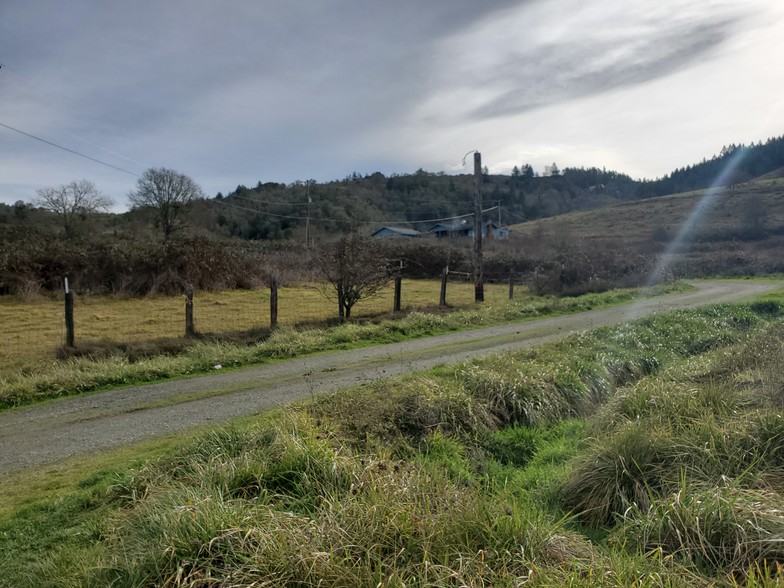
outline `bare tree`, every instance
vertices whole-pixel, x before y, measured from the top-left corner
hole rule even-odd
[[[48,187],[37,190],[38,198],[34,201],[35,205],[55,213],[59,218],[64,229],[66,238],[74,237],[77,223],[85,219],[87,215],[102,212],[107,212],[114,202],[110,198],[100,193],[93,182],[84,179],[56,187]]]
[[[143,208],[148,207],[154,210],[157,217],[157,225],[162,229],[165,241],[184,226],[181,217],[187,206],[195,199],[204,198],[204,194],[198,184],[188,176],[166,168],[151,168],[144,172],[137,182],[137,189],[128,196],[134,208]]]
[[[323,290],[324,295],[338,303],[338,315],[341,322],[350,318],[352,308],[359,300],[373,296],[389,282],[391,274],[391,265],[376,241],[370,238],[362,236],[354,231],[345,235],[335,242],[323,248],[318,258],[320,268],[328,283],[328,287]]]

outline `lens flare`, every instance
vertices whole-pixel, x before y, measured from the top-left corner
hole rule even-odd
[[[703,195],[679,229],[677,234],[660,258],[657,264],[646,283],[646,287],[650,287],[663,281],[674,260],[676,254],[693,237],[695,228],[720,197],[726,192],[726,187],[737,169],[749,152],[748,148],[742,147],[732,152],[724,167]]]

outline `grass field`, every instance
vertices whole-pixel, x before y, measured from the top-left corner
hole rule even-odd
[[[23,586],[461,586],[732,587],[773,588],[784,581],[784,524],[781,476],[784,466],[784,413],[782,409],[782,306],[771,302],[753,305],[727,305],[663,314],[577,336],[541,348],[499,355],[349,390],[166,444],[148,458],[149,445],[100,462],[100,471],[81,463],[59,471],[51,497],[37,495],[43,485],[39,471],[0,481],[0,491],[12,486],[13,505],[0,518],[0,585]]]
[[[308,316],[302,289],[296,290],[302,313],[287,315],[297,324],[305,316],[315,317],[297,327],[283,325],[271,334],[268,330],[233,327],[227,318],[215,319],[214,326],[223,329],[212,336],[192,339],[174,335],[166,339],[161,323],[164,309],[176,304],[176,299],[149,299],[134,301],[120,301],[112,299],[87,299],[78,304],[76,349],[56,357],[57,348],[46,342],[56,331],[46,334],[42,318],[54,303],[40,303],[40,307],[8,304],[5,309],[17,309],[13,316],[25,317],[30,346],[10,351],[0,367],[0,408],[7,408],[51,398],[81,393],[114,386],[125,386],[209,372],[218,364],[225,368],[256,364],[278,359],[296,357],[322,351],[393,342],[452,331],[579,311],[631,301],[639,292],[633,289],[623,289],[566,298],[532,296],[521,289],[510,302],[507,298],[508,288],[496,285],[487,285],[484,304],[473,304],[473,288],[466,284],[451,289],[447,299],[450,304],[467,301],[462,308],[454,307],[434,313],[410,311],[414,292],[425,304],[436,290],[437,283],[420,282],[403,289],[409,312],[394,315],[384,311],[383,298],[375,299],[376,313],[370,303],[350,323],[329,325],[324,322],[330,308],[311,290],[309,295],[320,312]],[[201,297],[195,307],[212,309],[219,317],[225,306],[240,307],[226,302],[235,298],[245,300],[245,309],[256,308],[262,293],[235,292]],[[86,321],[105,322],[104,337],[86,341],[79,334],[79,315]],[[129,308],[147,328],[136,339],[122,333],[122,325],[130,320]],[[195,310],[197,329],[204,331],[205,313]],[[684,284],[674,284],[658,291],[682,291],[691,287]]]
[[[181,338],[184,333],[185,297],[155,297],[135,299],[122,299],[107,297],[75,296],[75,314],[76,343],[92,342],[133,343]],[[7,297],[0,300],[0,323],[4,326],[0,338],[0,362],[5,368],[25,366],[38,359],[54,357],[65,340],[63,300],[42,299],[34,302],[21,302]],[[194,300],[195,325],[198,332],[217,336],[269,328],[269,291],[235,290],[237,291],[196,293]],[[335,317],[337,305],[326,298],[315,285],[298,286],[279,289],[278,321],[280,325],[313,324],[323,323]],[[402,311],[438,306],[441,281],[426,280],[404,280],[402,292]],[[377,296],[358,302],[352,314],[356,320],[392,313],[393,291],[390,286]],[[463,308],[473,306],[474,284],[463,281],[455,281],[448,284],[447,302],[450,307]],[[508,285],[485,284],[485,306],[506,303],[508,296]],[[529,298],[525,288],[517,287],[515,300],[522,301]]]

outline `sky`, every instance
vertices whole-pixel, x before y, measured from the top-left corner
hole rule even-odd
[[[723,145],[753,142],[784,134],[784,4],[779,0],[483,0],[363,0],[123,0],[0,0],[0,202],[33,201],[39,189],[88,178],[123,211],[139,176],[149,167],[166,167],[191,176],[208,196],[261,182],[328,181],[356,173],[471,172],[461,164],[467,151],[478,150],[491,173],[510,173],[513,166],[528,163],[541,173],[546,165],[600,167],[651,179],[717,154]]]

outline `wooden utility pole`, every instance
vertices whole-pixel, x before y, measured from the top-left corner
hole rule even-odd
[[[312,200],[310,194],[309,188],[310,184],[310,180],[307,180],[306,183],[307,208],[306,221],[306,234],[305,238],[306,244],[306,248],[310,249],[310,207]]]
[[[475,302],[484,302],[483,281],[483,248],[482,227],[482,201],[481,190],[482,176],[481,155],[477,150],[474,153],[474,272]]]

